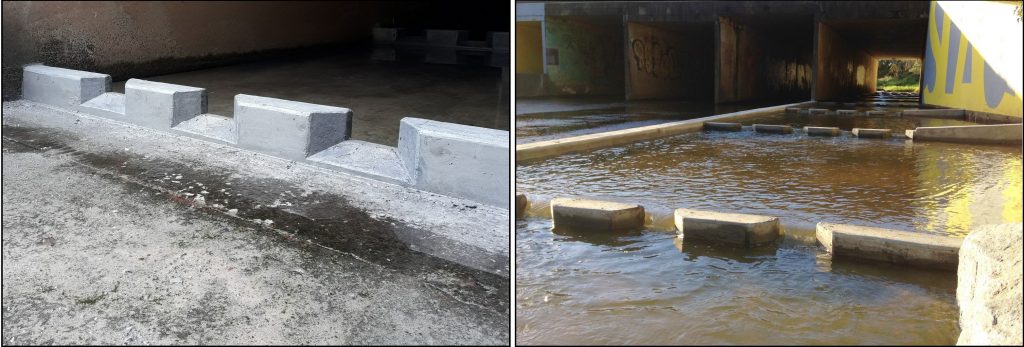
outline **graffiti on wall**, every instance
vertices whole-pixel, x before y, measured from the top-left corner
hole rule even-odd
[[[923,86],[922,95],[925,103],[999,114],[1021,116],[1021,100],[1003,77],[993,69],[980,53],[963,34],[960,27],[950,19],[941,5],[933,0],[928,28],[929,32],[926,46],[923,77]]]
[[[630,44],[632,57],[637,70],[653,77],[674,80],[681,77],[676,67],[677,63],[676,51],[674,47],[660,41],[654,37],[641,37],[634,38]]]

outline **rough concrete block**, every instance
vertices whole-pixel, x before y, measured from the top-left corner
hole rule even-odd
[[[509,209],[507,194],[510,185],[509,154],[509,131],[504,131],[407,117],[402,119],[399,134],[398,153],[408,171],[414,187],[443,194],[466,198]]]
[[[23,68],[22,97],[29,100],[60,107],[77,110],[79,106],[87,101],[102,95],[110,90],[111,79],[109,75],[73,70],[42,65],[28,65]]]
[[[805,126],[804,130],[808,136],[837,136],[841,134],[841,130],[836,127],[819,127]]]
[[[707,130],[732,131],[742,131],[742,123],[714,122],[704,122],[704,129]]]
[[[837,259],[850,258],[874,260],[898,264],[902,264],[956,271],[958,254],[962,240],[954,237],[860,226],[819,222],[816,228],[816,237],[819,243]]]
[[[515,198],[516,198],[515,202],[516,206],[515,214],[516,218],[521,218],[525,217],[525,210],[528,203],[526,195],[522,193],[517,192]]]
[[[868,138],[886,138],[890,137],[891,133],[891,129],[875,129],[857,128],[853,128],[852,132],[855,137]]]
[[[836,113],[837,115],[842,116],[853,116],[857,115],[858,112],[855,110],[837,110]]]
[[[772,125],[758,124],[754,124],[753,127],[755,132],[764,133],[792,133],[792,127],[788,125]]]
[[[637,230],[643,227],[645,215],[644,209],[641,205],[592,200],[567,198],[554,198],[550,204],[554,227],[560,229],[601,232]]]
[[[919,109],[917,110],[906,110],[902,111],[902,115],[906,117],[923,117],[946,118],[960,119],[965,117],[965,110],[961,109]]]
[[[467,35],[467,31],[461,30],[432,30],[426,30],[428,44],[434,46],[450,46],[452,47],[457,46],[459,41],[465,39]]]
[[[964,240],[959,252],[956,295],[959,313],[960,334],[956,345],[1013,345],[1020,346],[1024,340],[1022,332],[1022,306],[1022,240],[1022,223],[1014,224],[989,225],[973,230]]]
[[[373,40],[378,43],[392,43],[396,41],[398,34],[398,28],[388,28],[375,27],[373,30]]]
[[[779,219],[775,217],[733,213],[725,213],[685,209],[677,209],[674,213],[674,221],[677,231],[687,240],[703,240],[750,247],[755,247],[773,242],[779,237]]]
[[[492,49],[506,52],[510,50],[510,32],[490,32],[489,35]]]
[[[207,107],[206,89],[163,83],[134,79],[130,79],[125,83],[126,111],[126,121],[153,129],[166,131],[175,126],[200,114],[206,113]]]
[[[235,97],[234,114],[237,138],[237,144],[242,147],[293,160],[300,160],[348,139],[351,133],[352,111],[346,108],[328,106],[278,99],[240,94]]]
[[[913,132],[913,139],[921,141],[935,141],[969,143],[1002,144],[1021,144],[1024,131],[1022,124],[1001,124],[997,125],[980,125],[958,126],[932,127],[918,127]]]

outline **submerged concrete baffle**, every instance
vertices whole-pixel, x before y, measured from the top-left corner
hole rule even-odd
[[[827,109],[816,108],[812,108],[808,110],[809,114],[814,115],[825,115],[829,113],[829,110]]]
[[[836,113],[837,115],[842,116],[853,116],[857,115],[857,111],[855,110],[837,110]]]
[[[641,205],[603,201],[569,198],[554,198],[550,204],[554,228],[597,232],[620,231],[636,230],[642,228],[644,224],[645,212]]]
[[[891,129],[877,129],[857,128],[853,128],[852,132],[854,136],[864,138],[887,138],[891,136]]]
[[[522,193],[516,192],[515,210],[515,214],[516,218],[521,218],[525,217],[525,209],[527,208],[528,202],[526,195]]]
[[[785,109],[786,114],[787,113],[799,113],[801,112],[801,108],[793,107],[789,107]]]
[[[780,229],[778,217],[764,216],[747,214],[727,213],[686,209],[681,208],[674,211],[674,222],[678,233],[686,240],[701,240],[750,247],[754,247],[771,243],[779,237]]]
[[[730,131],[742,131],[742,123],[714,122],[704,122],[704,130]]]
[[[836,259],[863,259],[955,271],[957,267],[958,252],[963,239],[938,235],[861,226],[821,222],[816,225],[816,237],[819,244]]]
[[[841,130],[836,127],[821,127],[805,126],[804,130],[808,136],[837,136],[841,134]]]
[[[792,127],[787,125],[772,125],[758,124],[754,124],[753,127],[755,131],[761,133],[782,133],[784,134],[793,132]]]
[[[885,116],[888,114],[884,111],[872,110],[874,111],[867,111],[866,114],[868,116]]]

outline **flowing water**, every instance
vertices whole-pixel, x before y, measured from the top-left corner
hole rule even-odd
[[[799,132],[781,135],[754,134],[748,127],[741,132],[700,132],[517,164],[517,191],[527,193],[532,205],[527,219],[516,221],[517,340],[521,343],[682,344],[953,344],[958,334],[954,273],[885,265],[833,260],[814,245],[813,226],[822,221],[881,227],[961,237],[978,225],[1021,221],[1022,155],[1020,147],[989,146],[908,141],[903,139],[857,139],[847,134],[837,137],[809,137]],[[683,242],[672,231],[671,210],[685,208],[779,216],[786,236],[778,245],[750,250]],[[643,204],[649,214],[648,228],[642,232],[609,234],[552,232],[545,201],[556,196],[576,196]],[[850,117],[777,114],[742,122],[746,125],[755,123],[873,128],[891,128],[896,135],[914,127],[969,124],[963,121],[890,117]]]

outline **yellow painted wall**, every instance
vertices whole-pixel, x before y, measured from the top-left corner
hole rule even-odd
[[[526,73],[539,74],[543,72],[543,68],[541,22],[516,22],[516,73]]]
[[[1020,117],[1022,116],[1022,45],[1022,25],[1015,19],[1013,2],[991,1],[933,1],[931,4],[923,80],[924,87],[922,91],[923,102],[927,104]]]

